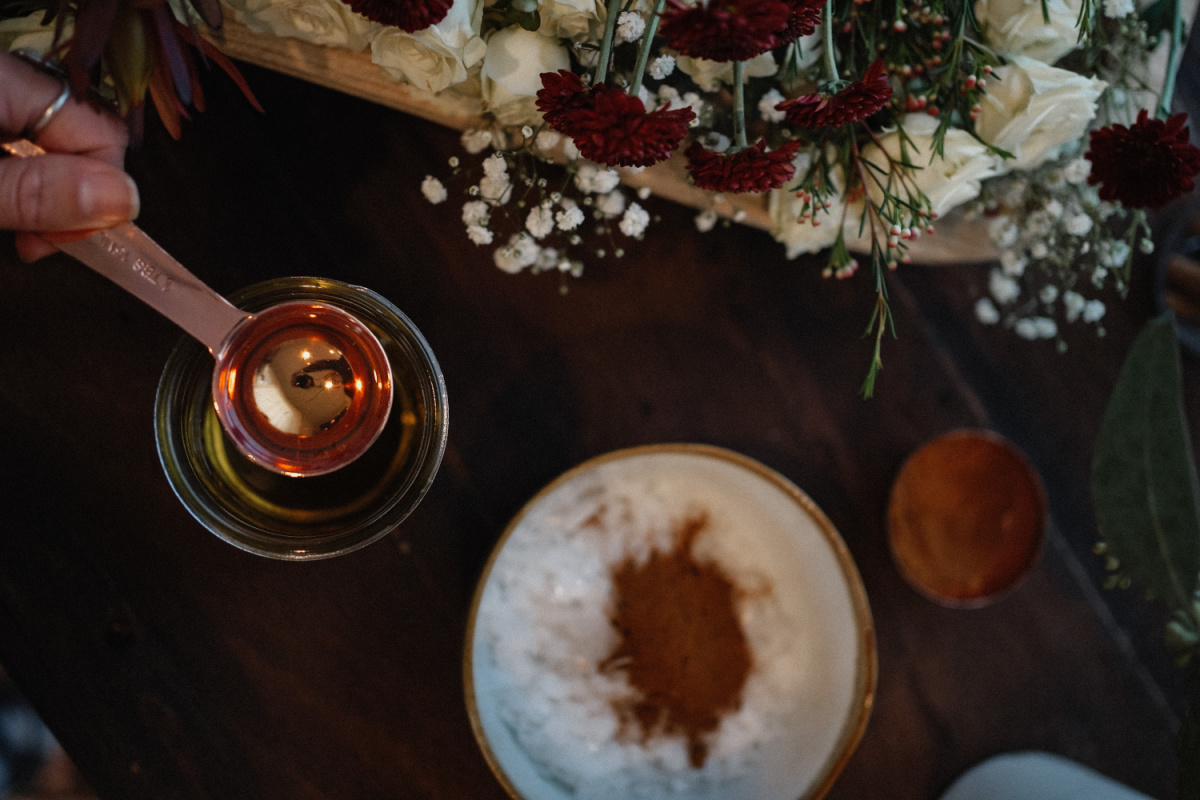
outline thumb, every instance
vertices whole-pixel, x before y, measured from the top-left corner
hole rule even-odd
[[[0,229],[33,232],[67,231],[108,227],[135,218],[139,212],[140,202],[137,187],[129,176],[118,168],[94,158],[72,155],[50,154],[31,158],[9,158],[0,160]]]

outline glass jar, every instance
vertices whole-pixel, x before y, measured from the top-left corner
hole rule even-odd
[[[240,453],[218,422],[211,391],[214,360],[208,349],[190,337],[183,339],[169,357],[156,396],[156,440],[161,463],[173,491],[196,520],[222,539],[242,549],[262,556],[290,560],[320,559],[347,553],[374,542],[398,526],[420,502],[440,466],[448,436],[447,393],[441,370],[424,336],[400,310],[373,291],[329,279],[288,277],[253,285],[232,294],[229,301],[251,313],[284,301],[315,300],[347,310],[366,324],[382,343],[393,374],[394,398],[387,425],[374,444],[360,458],[331,473],[309,477],[290,477],[258,466]]]

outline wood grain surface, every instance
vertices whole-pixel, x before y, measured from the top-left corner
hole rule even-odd
[[[142,227],[219,292],[284,275],[323,275],[369,286],[398,304],[424,332],[445,370],[450,396],[450,446],[431,494],[400,529],[369,548],[325,562],[280,563],[241,553],[200,528],[172,495],[157,461],[152,423],[155,384],[179,331],[115,287],[63,256],[24,266],[1,237],[0,380],[0,659],[105,800],[334,800],[503,798],[472,738],[463,702],[461,660],[468,603],[484,559],[507,521],[539,487],[589,456],[636,444],[683,441],[719,444],[761,460],[801,486],[834,521],[860,567],[875,617],[880,666],[877,702],[865,737],[829,796],[857,800],[934,800],[960,772],[991,753],[1042,748],[1072,757],[1157,798],[1173,798],[1179,689],[1159,642],[1162,612],[1130,594],[1102,594],[1085,483],[1091,440],[1128,343],[1152,310],[1145,282],[1107,317],[1107,337],[1072,331],[1066,354],[975,323],[969,308],[986,284],[987,266],[901,269],[889,284],[899,337],[888,342],[876,400],[855,396],[870,353],[862,334],[872,304],[867,278],[821,280],[819,260],[788,261],[765,233],[740,225],[696,236],[689,209],[651,198],[651,233],[622,258],[594,262],[579,280],[502,273],[463,234],[456,206],[429,206],[417,187],[457,152],[457,136],[442,126],[249,65],[245,71],[268,113],[257,115],[219,75],[208,81],[208,106],[174,143],[154,128],[128,163],[143,192]],[[972,612],[943,609],[917,595],[901,580],[888,555],[883,521],[889,488],[903,458],[936,434],[962,426],[990,426],[1023,447],[1045,479],[1054,522],[1044,554],[1022,588],[994,606]]]

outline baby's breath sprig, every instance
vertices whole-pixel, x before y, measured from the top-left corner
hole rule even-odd
[[[986,324],[1001,324],[1027,339],[1052,339],[1060,351],[1068,348],[1064,330],[1077,323],[1092,326],[1098,335],[1104,335],[1105,294],[1123,297],[1128,289],[1135,254],[1154,250],[1144,209],[1129,210],[1100,200],[1096,188],[1088,183],[1088,162],[1074,152],[1027,174],[1005,176],[986,185],[975,211],[988,215],[990,236],[999,253],[998,265],[989,276],[988,293],[976,302],[976,317]]]
[[[585,262],[624,256],[627,239],[640,239],[654,218],[637,202],[647,195],[640,190],[631,201],[615,171],[578,159],[566,138],[549,129],[527,126],[515,132],[502,129],[468,131],[462,135],[463,145],[472,158],[470,164],[452,157],[450,182],[463,199],[462,218],[467,238],[478,246],[495,246],[492,257],[497,267],[509,273],[555,271],[564,277],[581,277]],[[428,201],[438,203],[449,200],[450,190],[431,175],[421,185]]]

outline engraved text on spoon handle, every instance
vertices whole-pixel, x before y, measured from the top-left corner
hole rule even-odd
[[[133,223],[125,223],[115,227],[98,231],[84,238],[69,240],[64,237],[53,237],[55,246],[111,280],[174,322],[216,354],[230,331],[250,315],[237,308],[198,279]],[[43,156],[46,152],[26,139],[0,143],[4,150],[17,157]]]

